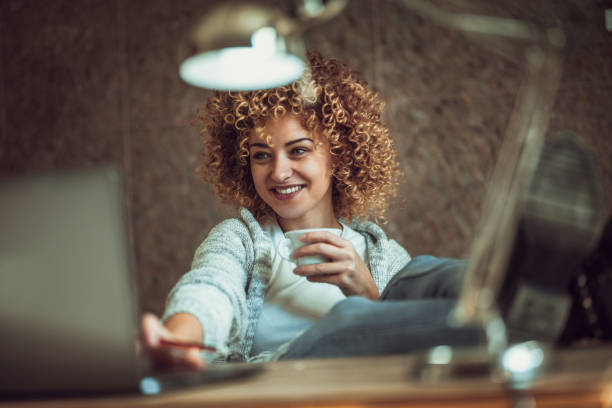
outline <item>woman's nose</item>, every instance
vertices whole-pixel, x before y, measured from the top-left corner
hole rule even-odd
[[[291,166],[291,162],[287,158],[281,157],[277,157],[273,164],[273,170],[271,176],[275,182],[282,182],[286,180],[291,176],[293,171]]]

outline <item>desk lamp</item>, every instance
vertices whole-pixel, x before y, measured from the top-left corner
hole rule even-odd
[[[255,3],[243,3],[225,2],[205,15],[193,32],[192,40],[194,48],[194,53],[181,64],[179,72],[182,79],[192,85],[203,88],[231,91],[243,91],[272,88],[290,83],[300,78],[305,70],[305,52],[301,34],[312,26],[334,17],[345,7],[347,0],[304,0],[294,3],[294,9],[287,13],[279,9]]]

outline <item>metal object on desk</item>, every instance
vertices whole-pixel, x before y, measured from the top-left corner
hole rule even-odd
[[[488,194],[483,205],[483,213],[470,253],[463,290],[458,303],[456,316],[459,323],[477,322],[486,327],[489,338],[489,352],[498,356],[507,346],[507,333],[503,330],[496,299],[505,276],[518,226],[520,205],[529,184],[543,142],[561,71],[561,61],[558,48],[551,46],[531,48],[526,50],[527,76],[519,94],[519,99],[509,125],[489,187]]]
[[[519,93],[488,189],[475,239],[467,256],[468,262],[464,284],[456,309],[454,323],[458,325],[482,325],[486,330],[488,338],[488,353],[498,357],[508,345],[504,324],[500,317],[495,300],[504,277],[517,228],[518,208],[531,176],[535,162],[544,139],[562,70],[561,54],[565,43],[565,36],[559,28],[543,29],[525,21],[464,13],[459,14],[446,11],[432,3],[419,0],[403,0],[403,4],[436,23],[472,36],[476,36],[486,44],[500,50],[502,55],[512,58],[521,57],[525,63],[525,78]]]
[[[430,3],[418,0],[404,0],[403,4],[416,10],[429,19],[452,29],[471,34],[484,34],[496,41],[494,46],[503,45],[501,54],[509,55],[508,50],[516,52],[516,42],[521,44],[520,56],[525,62],[525,77],[519,93],[488,189],[475,239],[467,256],[468,262],[464,286],[455,311],[453,323],[457,325],[481,325],[486,331],[488,340],[487,349],[473,351],[453,350],[445,346],[436,347],[423,356],[409,376],[425,382],[433,382],[460,377],[488,379],[506,384],[509,390],[516,390],[515,399],[516,406],[532,406],[534,401],[528,391],[534,381],[545,369],[550,367],[549,346],[532,341],[518,344],[508,348],[507,321],[514,323],[510,328],[516,333],[516,307],[502,317],[498,301],[515,245],[521,217],[529,213],[531,225],[543,227],[536,233],[553,234],[563,222],[563,214],[550,211],[550,205],[537,201],[558,198],[558,192],[538,182],[551,180],[551,174],[538,173],[536,165],[543,157],[547,162],[544,171],[552,170],[561,161],[581,156],[551,150],[550,146],[541,154],[562,70],[562,53],[565,41],[564,33],[557,29],[543,29],[522,21],[466,14],[459,15],[447,12]],[[590,241],[596,235],[598,226],[597,209],[581,208],[579,202],[568,200],[571,214],[585,212],[585,218],[575,222],[576,239]],[[556,298],[542,304],[555,306],[562,326],[570,307]],[[539,334],[549,326],[534,321]],[[549,340],[557,338],[562,327],[555,327]],[[522,207],[534,203],[538,206],[521,214]],[[560,143],[560,147],[571,145],[566,134],[565,140]],[[504,45],[499,39],[512,39],[514,43]],[[527,331],[526,339],[534,332]]]
[[[525,21],[466,13],[453,13],[440,8],[433,3],[420,0],[403,0],[402,4],[412,9],[433,22],[468,35],[491,47],[504,56],[512,59],[521,58],[525,64],[525,76],[498,157],[483,205],[482,215],[468,257],[465,283],[456,308],[454,323],[459,325],[466,324],[477,324],[485,327],[488,337],[489,353],[498,357],[507,346],[507,336],[495,300],[503,280],[517,229],[518,207],[529,182],[544,138],[562,71],[562,51],[565,44],[565,34],[558,28],[544,29]]]
[[[476,348],[454,349],[448,346],[437,346],[425,353],[418,355],[416,364],[412,367],[409,377],[423,383],[438,383],[442,381],[467,380],[472,379],[488,381],[507,385],[509,389],[523,390],[528,388],[537,377],[554,366],[550,356],[551,351],[550,346],[533,341],[529,341],[516,344],[508,348],[496,358],[492,358],[485,348]]]

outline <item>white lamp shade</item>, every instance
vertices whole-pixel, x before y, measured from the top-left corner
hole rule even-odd
[[[219,50],[214,50],[194,55],[188,58],[181,64],[179,73],[183,80],[194,86],[211,89],[231,91],[246,91],[273,88],[293,82],[301,77],[306,66],[302,59],[292,54],[284,52],[266,53],[261,51],[254,47],[232,47]]]

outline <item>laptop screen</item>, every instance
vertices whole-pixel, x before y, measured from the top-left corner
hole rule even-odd
[[[130,256],[124,208],[121,173],[111,166],[78,171],[23,176],[0,182],[0,330],[2,337],[0,352],[0,393],[32,393],[70,390],[80,392],[135,388],[138,379],[135,348],[137,315],[130,266]]]

